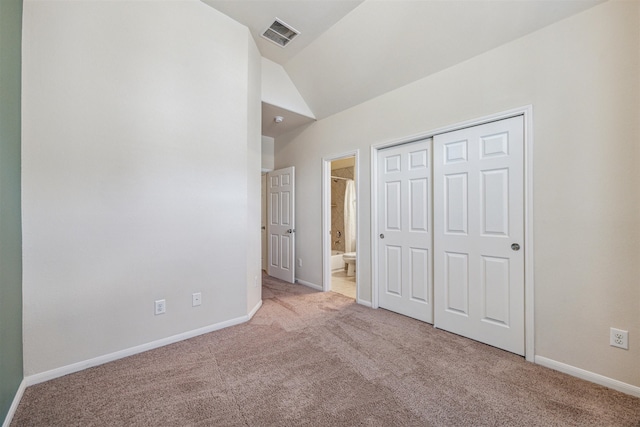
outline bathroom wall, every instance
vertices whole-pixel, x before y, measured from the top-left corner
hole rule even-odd
[[[344,235],[345,231],[344,218],[344,202],[346,186],[346,180],[337,179],[331,179],[331,221],[332,243],[332,251],[337,250],[343,252],[345,251],[345,242]],[[332,170],[332,176],[344,177],[345,178],[354,179],[354,167],[349,167]]]

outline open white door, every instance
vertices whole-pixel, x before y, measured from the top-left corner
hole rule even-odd
[[[433,319],[432,294],[431,215],[431,194],[430,139],[418,141],[380,150],[378,154],[378,190],[380,194],[378,201],[378,298],[380,307],[427,322],[432,323]]]
[[[524,176],[523,172],[524,118],[520,116],[434,136],[434,276],[435,326],[524,356],[524,249]]]
[[[294,166],[268,173],[267,181],[268,193],[268,259],[267,274],[291,283],[295,281],[294,261],[295,257],[295,222],[294,207],[295,203],[294,196]]]

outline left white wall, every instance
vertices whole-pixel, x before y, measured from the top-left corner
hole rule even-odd
[[[197,0],[140,2],[136,1],[26,1],[24,5],[23,62],[23,118],[24,352],[26,377],[247,315],[248,307],[259,303],[259,292],[248,290],[260,268],[259,254],[248,254],[247,247],[259,247],[259,228],[248,229],[247,224],[259,221],[247,214],[252,205],[259,206],[260,128],[255,122],[260,100],[260,62],[247,29]],[[153,304],[156,299],[166,299],[167,314],[155,316]],[[191,293],[202,292],[202,306],[191,308]]]
[[[261,212],[261,175],[262,153],[261,120],[261,55],[253,39],[250,35],[247,40],[248,52],[247,103],[247,186],[247,228],[248,238],[246,250],[247,254],[246,280],[247,284],[247,311],[251,312],[256,309],[261,302],[262,290],[262,265]]]

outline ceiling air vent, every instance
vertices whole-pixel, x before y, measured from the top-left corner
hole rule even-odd
[[[287,24],[277,18],[276,18],[272,25],[263,32],[262,37],[280,46],[280,47],[284,47],[296,37],[301,33],[294,29]]]

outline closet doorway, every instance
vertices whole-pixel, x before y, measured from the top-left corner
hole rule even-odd
[[[336,292],[357,300],[358,292],[358,252],[357,248],[358,224],[357,218],[358,204],[357,152],[351,152],[323,159],[323,290]]]
[[[374,255],[373,308],[381,307],[431,323],[436,327],[524,356],[531,361],[533,357],[533,252],[531,226],[532,194],[532,148],[530,134],[531,107],[526,107],[472,122],[433,131],[409,141],[374,147],[372,159],[372,200],[373,214],[372,236]]]

